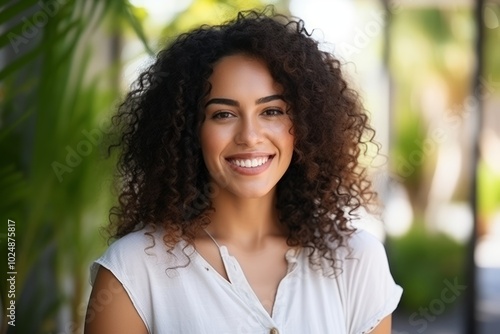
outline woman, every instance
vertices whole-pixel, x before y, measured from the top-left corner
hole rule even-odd
[[[318,46],[303,27],[303,22],[272,14],[245,12],[229,23],[213,27],[205,26],[179,37],[158,55],[155,63],[140,77],[134,90],[130,92],[115,118],[123,134],[120,143],[123,149],[119,165],[123,185],[118,208],[114,213],[115,242],[92,267],[93,288],[86,318],[85,333],[390,333],[391,314],[399,302],[402,290],[392,280],[383,247],[377,240],[351,226],[357,208],[369,206],[374,196],[359,159],[374,135],[356,93],[347,86],[338,61],[330,54],[318,50]]]

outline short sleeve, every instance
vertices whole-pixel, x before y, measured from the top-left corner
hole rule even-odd
[[[381,242],[366,231],[359,230],[353,234],[349,240],[349,250],[344,260],[343,267],[344,271],[341,275],[345,281],[343,282],[346,289],[346,310],[348,333],[353,333],[357,334],[368,333],[374,329],[381,320],[393,312],[396,308],[402,295],[402,288],[395,283],[390,271],[386,252]]]
[[[134,232],[114,242],[101,257],[94,261],[90,268],[90,282],[93,286],[100,265],[109,270],[120,282],[126,291],[140,317],[141,317],[149,331],[151,322],[150,316],[152,307],[150,302],[147,297],[151,293],[150,289],[148,270],[146,261],[152,261],[148,257],[145,250],[147,247],[152,245],[152,239],[142,232]]]

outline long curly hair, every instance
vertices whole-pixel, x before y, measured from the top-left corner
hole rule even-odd
[[[223,57],[240,53],[265,61],[274,80],[284,88],[283,97],[290,107],[295,144],[291,165],[277,185],[277,206],[280,222],[287,226],[289,246],[308,247],[322,258],[333,261],[332,243],[344,240],[354,229],[351,224],[357,208],[369,206],[375,197],[364,166],[359,162],[375,136],[358,94],[348,86],[339,61],[332,54],[320,50],[317,43],[306,30],[302,20],[285,17],[267,9],[261,12],[253,11],[240,12],[234,20],[215,26],[204,26],[179,36],[156,56],[156,60],[137,80],[112,120],[121,134],[118,145],[121,149],[118,171],[120,183],[119,204],[111,210],[110,216],[113,238],[119,238],[150,223],[165,230],[164,242],[172,247],[181,239],[192,243],[197,232],[208,224],[207,213],[213,210],[211,200],[216,192],[203,161],[199,133],[203,118],[203,100],[211,90],[208,80],[213,71],[214,64]]]

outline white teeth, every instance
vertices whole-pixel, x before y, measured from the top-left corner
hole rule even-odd
[[[257,167],[262,165],[266,163],[269,159],[269,157],[262,157],[260,158],[248,159],[242,160],[236,159],[230,160],[230,162],[240,167],[251,168]]]

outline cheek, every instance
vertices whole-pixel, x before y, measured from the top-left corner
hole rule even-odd
[[[226,132],[219,128],[215,128],[212,126],[204,124],[206,125],[202,125],[200,133],[201,146],[204,159],[207,165],[212,164],[216,160],[218,160],[224,148],[227,144],[228,136]]]
[[[289,119],[278,122],[275,122],[269,125],[267,129],[280,144],[284,149],[288,149],[293,150],[294,140],[293,129],[293,125],[290,119]]]
[[[267,130],[277,136],[287,136],[291,134],[292,123],[290,119],[283,119],[281,120],[277,120],[273,122],[268,123],[266,126]]]

